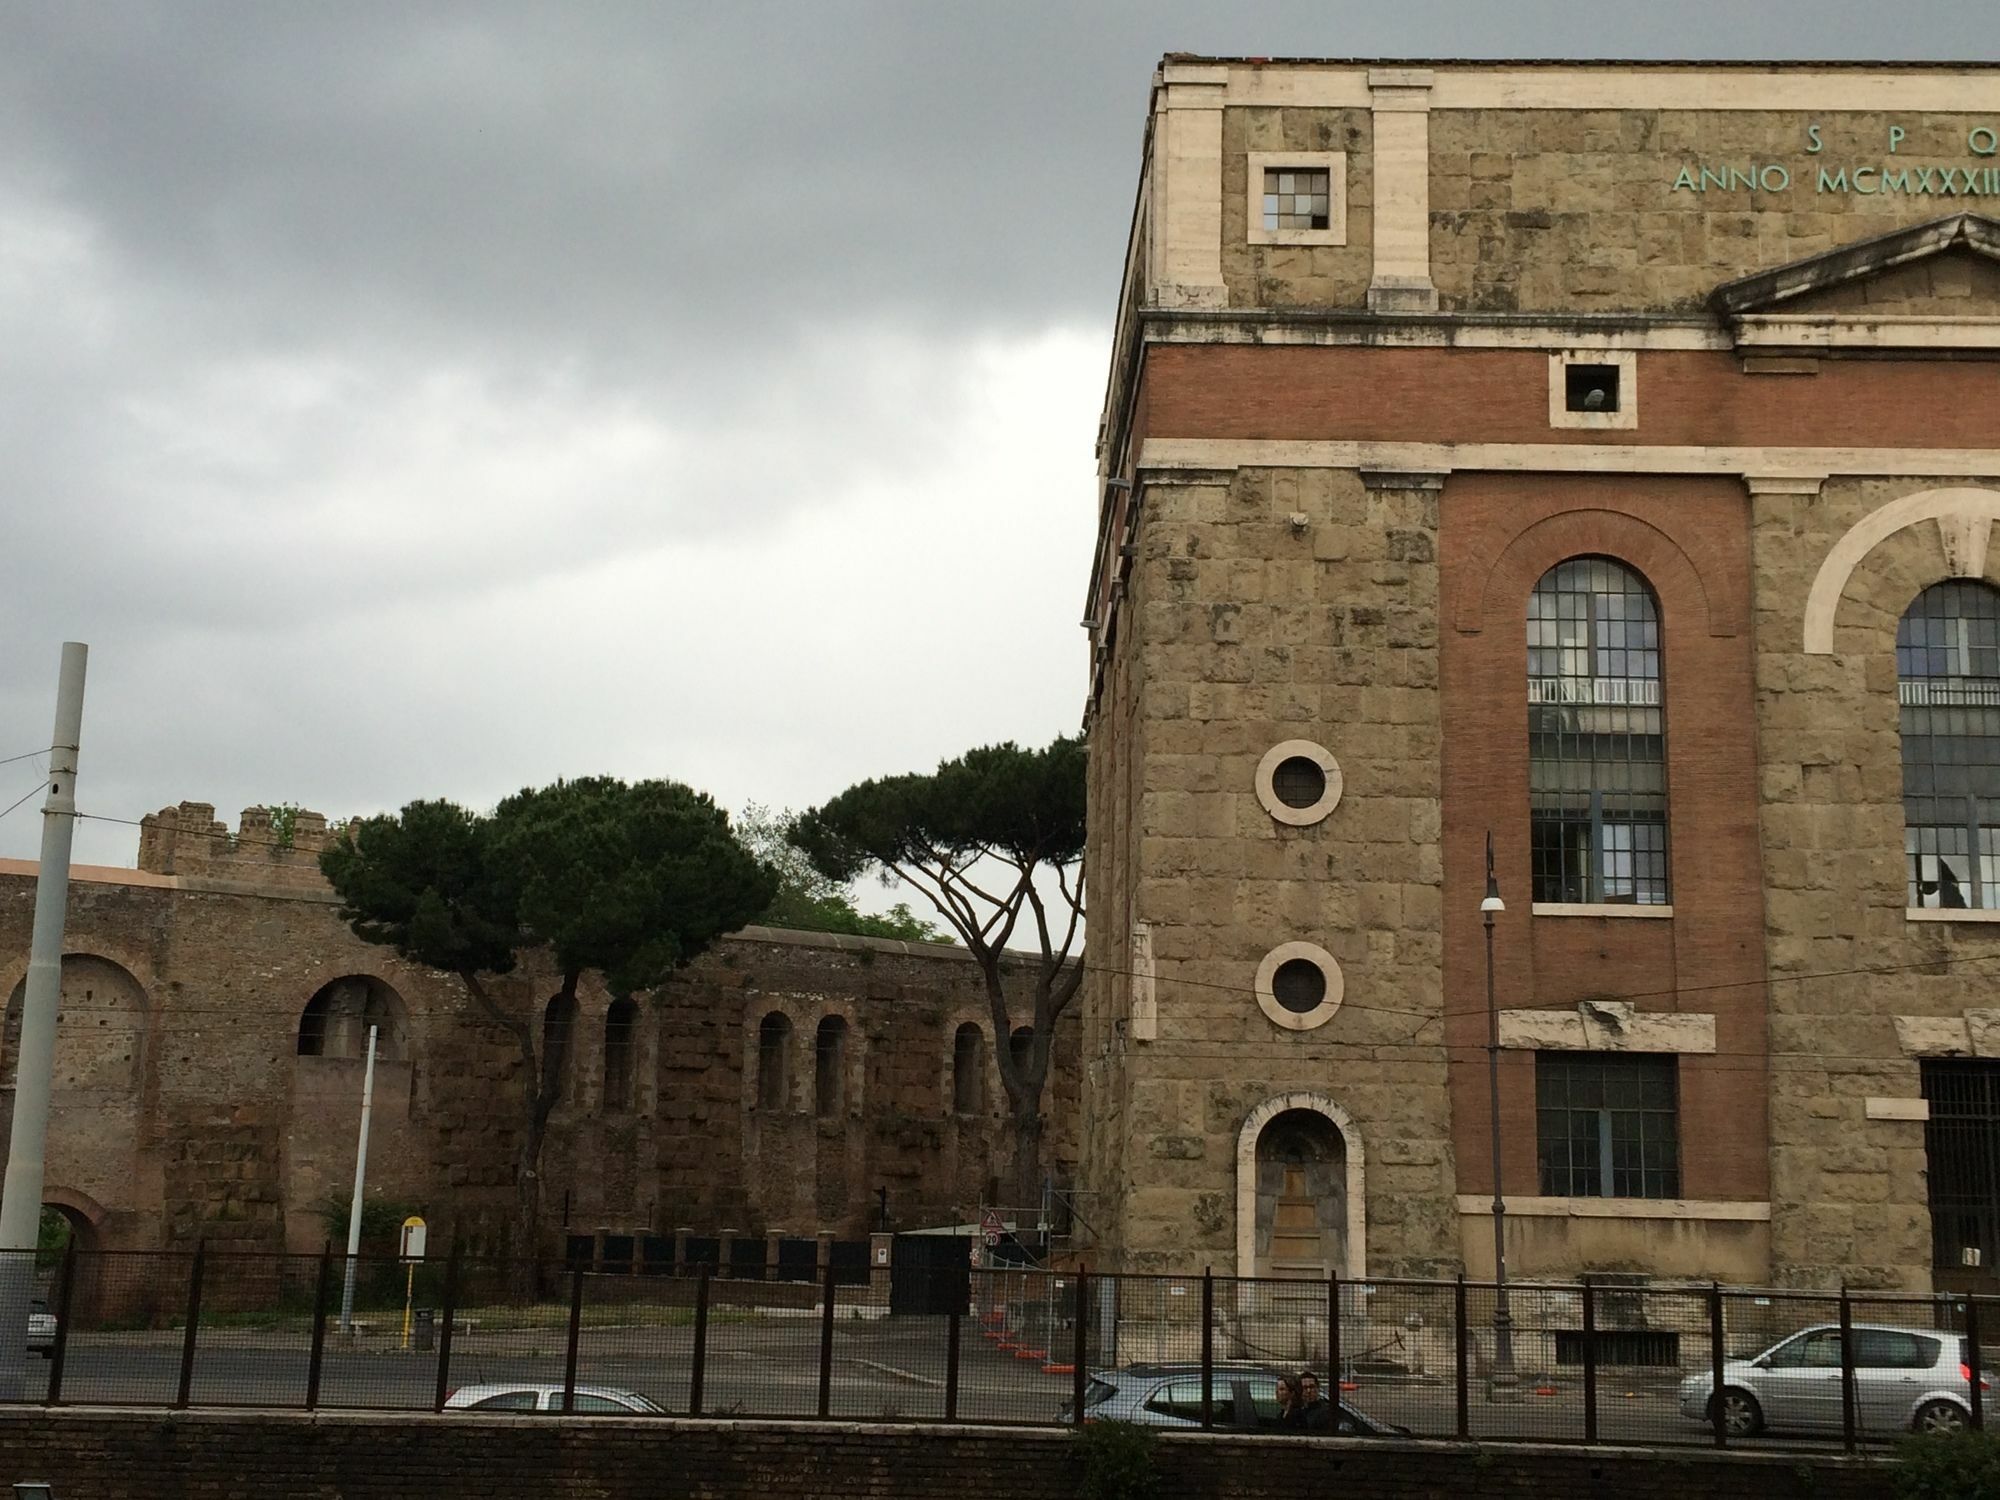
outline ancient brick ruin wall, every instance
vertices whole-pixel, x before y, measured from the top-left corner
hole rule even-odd
[[[370,1160],[370,1196],[416,1208],[481,1251],[509,1249],[520,1119],[519,1052],[507,1034],[481,1020],[458,981],[355,939],[323,884],[308,886],[299,868],[311,850],[274,857],[239,839],[207,842],[201,875],[79,870],[72,881],[47,1176],[50,1197],[90,1223],[103,1247],[317,1248],[327,1235],[326,1209],[348,1195],[363,1064],[330,1032],[325,1056],[299,1055],[300,1022],[309,1000],[337,981],[367,977],[391,994],[376,1081]],[[881,1187],[895,1228],[969,1218],[1011,1170],[1011,1138],[994,1065],[988,1005],[970,959],[951,947],[750,929],[723,942],[638,1008],[630,1104],[604,1096],[604,1024],[612,997],[586,983],[580,996],[567,1087],[544,1144],[545,1223],[552,1235],[565,1210],[577,1232],[692,1229],[856,1236],[874,1226]],[[0,989],[17,1017],[33,903],[33,866],[0,868]],[[1076,1157],[1073,1021],[1060,1032],[1047,1096],[1047,1151],[1064,1181]],[[813,1104],[815,1030],[828,1013],[847,1018],[848,1089],[838,1115],[821,1119]],[[791,1017],[789,1107],[756,1107],[757,1025],[772,1009]],[[984,1108],[960,1114],[952,1101],[953,1034],[967,1020],[986,1032]],[[529,967],[492,985],[500,1004],[539,1020],[553,980]],[[183,833],[171,858],[185,871],[191,841]],[[278,881],[258,892],[249,878],[276,869]],[[3,1061],[11,1109],[12,1034]]]

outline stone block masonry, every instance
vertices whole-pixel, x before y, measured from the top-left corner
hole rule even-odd
[[[430,1217],[436,1247],[510,1255],[520,1055],[507,1036],[482,1022],[459,982],[355,938],[316,868],[326,819],[300,810],[281,846],[268,810],[250,808],[233,836],[205,804],[186,803],[146,819],[139,870],[76,869],[71,890],[45,1196],[83,1230],[85,1248],[316,1252],[328,1236],[327,1207],[347,1202],[367,1023],[381,1030],[369,1172],[371,1195]],[[671,1238],[676,1231],[857,1239],[876,1227],[884,1190],[893,1229],[973,1220],[1012,1163],[990,1013],[975,965],[956,947],[750,928],[726,939],[640,1005],[629,1026],[612,1026],[612,996],[585,985],[542,1161],[549,1254],[556,1233]],[[34,893],[33,865],[0,861],[0,997],[12,996],[0,1057],[0,1108],[11,1106],[13,1049]],[[1065,1181],[1076,1157],[1074,1031],[1062,1027],[1044,1103],[1050,1164]],[[495,983],[501,1002],[537,1019],[555,984],[531,965]],[[955,1038],[964,1025],[980,1029],[976,1087],[956,1088]],[[835,1079],[825,1081],[816,1051],[828,1018],[846,1023]],[[777,1047],[760,1046],[760,1027],[774,1015],[785,1024]]]
[[[728,1500],[779,1495],[788,1500],[851,1500],[859,1495],[925,1500],[1004,1495],[1011,1500],[1072,1500],[1079,1474],[1068,1433],[1052,1430],[865,1424],[429,1416],[253,1414],[195,1411],[165,1415],[117,1411],[13,1409],[0,1413],[0,1481],[46,1480],[59,1500],[474,1500],[522,1495],[564,1500]],[[1225,1500],[1295,1500],[1302,1495],[1336,1494],[1343,1500],[1433,1500],[1439,1496],[1533,1496],[1537,1500],[1688,1500],[1877,1500],[1889,1487],[1886,1463],[1799,1453],[1765,1454],[1578,1449],[1176,1434],[1162,1438],[1156,1453],[1164,1494]]]

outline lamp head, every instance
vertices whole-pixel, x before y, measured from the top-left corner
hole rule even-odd
[[[1498,887],[1495,871],[1492,836],[1489,830],[1486,837],[1486,877],[1485,894],[1480,906],[1481,912],[1487,914],[1501,913],[1506,909]]]

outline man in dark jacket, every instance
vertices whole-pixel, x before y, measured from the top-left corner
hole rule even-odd
[[[1299,1373],[1298,1382],[1301,1394],[1301,1403],[1296,1421],[1297,1425],[1309,1431],[1331,1434],[1336,1427],[1331,1403],[1320,1393],[1318,1377],[1308,1369]]]

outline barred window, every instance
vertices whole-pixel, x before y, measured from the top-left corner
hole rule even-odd
[[[1906,900],[1909,907],[1988,908],[2000,906],[2000,592],[1980,581],[1955,580],[1928,587],[1913,601],[1898,625],[1897,654],[1905,823]]]
[[[1541,1052],[1536,1057],[1540,1182],[1543,1195],[1572,1197],[1678,1198],[1677,1058],[1671,1055]]]
[[[1666,904],[1670,901],[1660,635],[1655,598],[1642,576],[1608,558],[1580,556],[1548,570],[1530,596],[1527,618],[1533,900],[1554,903]]]

